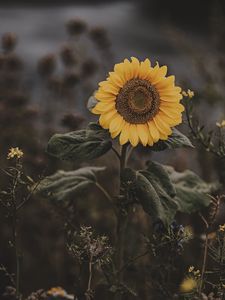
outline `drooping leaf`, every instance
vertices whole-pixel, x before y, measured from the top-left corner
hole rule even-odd
[[[59,170],[54,174],[43,179],[38,187],[37,192],[43,196],[43,197],[47,197],[52,200],[59,201],[67,200],[74,196],[78,195],[91,185],[96,182],[96,173],[105,169],[104,167],[85,167],[72,171],[67,171]]]
[[[86,129],[82,130],[74,131],[69,133],[63,134],[56,134],[52,136],[48,143],[47,151],[49,154],[62,160],[83,161],[85,161],[97,158],[101,156],[111,149],[112,143],[110,137],[109,132],[96,123],[90,123]]]
[[[136,201],[141,204],[146,213],[148,213],[153,219],[155,221],[159,219],[163,221],[165,225],[168,224],[172,221],[177,210],[177,204],[173,200],[167,193],[162,184],[151,174],[154,174],[147,171],[149,170],[135,171],[130,169],[126,169],[122,174],[122,180],[123,186],[128,196],[134,201]],[[168,190],[171,187],[167,186]]]
[[[201,179],[198,175],[193,172],[189,170],[182,172],[177,172],[170,166],[164,166],[170,176],[172,182],[176,190],[176,195],[175,199],[178,205],[180,212],[189,213],[189,214],[200,210],[204,207],[207,207],[210,203],[210,199],[209,194],[215,192],[219,188],[218,184],[211,184],[207,183]]]
[[[172,129],[172,134],[169,136],[167,140],[161,140],[154,144],[151,148],[151,150],[156,151],[162,151],[168,149],[172,149],[184,147],[194,147],[188,137],[183,134],[178,130],[175,128]]]
[[[154,221],[160,219],[166,225],[170,224],[174,218],[177,211],[189,214],[200,210],[209,205],[210,199],[209,194],[215,191],[219,187],[214,184],[208,184],[201,179],[200,177],[190,170],[180,173],[175,171],[172,167],[162,165],[155,162],[148,162],[146,170],[135,171],[131,169],[125,169],[121,176],[123,188],[127,197],[133,201],[141,204],[146,213],[150,214]]]

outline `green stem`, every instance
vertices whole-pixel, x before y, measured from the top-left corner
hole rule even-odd
[[[124,253],[125,235],[128,219],[127,215],[123,213],[123,209],[119,206],[117,225],[117,242],[116,261],[117,271],[122,270],[122,271],[118,272],[118,284],[121,284],[123,281],[123,271],[122,268],[124,264]],[[120,170],[119,174],[120,178],[120,188],[119,192],[120,196],[124,196],[122,194],[121,180],[121,176],[122,172],[126,166],[126,162],[127,148],[128,144],[124,144],[126,145],[122,146],[120,158]],[[121,294],[117,294],[115,295],[115,299],[120,300],[121,298]]]

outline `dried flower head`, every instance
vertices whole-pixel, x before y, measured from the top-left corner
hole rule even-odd
[[[119,136],[121,146],[129,141],[134,148],[139,143],[145,146],[152,145],[160,140],[167,140],[169,135],[172,133],[171,127],[178,125],[182,122],[182,112],[185,108],[179,103],[182,98],[181,89],[175,85],[175,76],[166,77],[167,67],[165,66],[160,67],[158,63],[152,68],[149,58],[142,62],[133,56],[130,61],[126,58],[123,63],[116,64],[114,68],[114,72],[110,72],[107,80],[99,83],[99,88],[95,94],[95,97],[98,101],[92,112],[100,115],[99,121],[101,126],[110,131],[112,138]]]
[[[10,32],[3,34],[2,39],[2,46],[3,50],[7,52],[10,51],[14,50],[15,47],[17,42],[17,38],[16,34],[12,33],[13,32]]]
[[[82,20],[78,19],[71,19],[71,21],[70,19],[66,25],[66,29],[67,28],[69,34],[74,35],[79,35],[86,31],[87,27],[86,23]]]
[[[68,247],[69,251],[71,254],[73,256],[81,262],[82,261],[86,261],[90,260],[90,256],[93,263],[94,264],[103,265],[108,263],[111,259],[112,252],[112,248],[108,245],[108,238],[105,236],[98,236],[94,233],[92,227],[82,226],[79,232],[75,232],[72,237],[71,243]]]
[[[191,99],[192,98],[194,97],[194,92],[192,90],[188,89],[186,93],[186,91],[182,91],[182,95]]]
[[[55,54],[48,54],[40,59],[38,63],[38,70],[40,74],[40,75],[44,76],[48,76],[52,74],[54,72],[56,65],[56,59],[54,55]]]
[[[75,64],[76,64],[77,60],[76,61],[75,55],[73,49],[68,45],[64,45],[66,46],[63,46],[60,52],[60,55],[61,59],[65,66],[69,66],[69,67]]]
[[[22,150],[17,147],[13,148],[10,148],[9,151],[7,158],[7,159],[18,158],[16,159],[22,158],[24,154]]]
[[[110,42],[108,38],[107,33],[105,29],[101,27],[96,27],[92,29],[91,29],[89,34],[90,34],[91,39],[94,41],[99,48],[108,48],[110,46]]]

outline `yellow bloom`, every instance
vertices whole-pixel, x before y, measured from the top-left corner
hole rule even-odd
[[[186,91],[182,91],[182,95],[186,97],[189,97],[190,99],[194,97],[194,92],[192,90],[188,89],[186,93]]]
[[[197,282],[194,278],[190,277],[186,277],[180,285],[180,291],[183,293],[188,293],[194,290],[194,288],[195,290],[197,286]]]
[[[224,232],[225,230],[225,224],[221,225],[219,225],[219,232]]]
[[[55,297],[58,296],[60,296],[65,297],[67,294],[65,290],[60,287],[55,287],[51,288],[50,290],[48,290],[47,294]]]
[[[7,159],[11,159],[15,157],[18,158],[24,157],[23,156],[24,154],[22,150],[17,147],[13,148],[10,148],[9,151],[7,158]]]
[[[220,123],[218,122],[217,121],[216,126],[219,126],[217,127],[221,128],[225,127],[225,120],[221,121]]]
[[[175,86],[175,76],[170,76],[166,77],[167,67],[165,66],[160,67],[158,63],[152,68],[149,58],[141,62],[137,58],[132,57],[130,62],[127,58],[121,63],[115,65],[114,71],[109,73],[109,77],[104,81],[99,83],[99,87],[95,95],[98,102],[92,110],[93,113],[100,115],[99,122],[102,127],[110,131],[112,138],[119,136],[119,141],[121,145],[129,142],[135,147],[139,143],[145,146],[149,145],[151,146],[159,140],[166,140],[172,132],[171,127],[178,125],[182,122],[182,114],[184,107],[179,103],[182,98],[180,87]]]

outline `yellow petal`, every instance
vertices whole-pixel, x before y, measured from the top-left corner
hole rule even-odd
[[[163,79],[157,83],[155,85],[158,91],[159,89],[159,91],[162,90],[167,89],[169,87],[174,87],[175,76],[172,75],[168,77],[164,79]]]
[[[158,130],[163,134],[168,135],[172,133],[172,131],[170,127],[167,123],[162,120],[164,119],[160,117],[158,113],[153,119],[154,122]]]
[[[123,118],[120,114],[117,114],[111,121],[109,127],[110,132],[112,132],[116,131],[120,129],[120,132],[122,127],[122,126],[125,122]]]
[[[116,110],[112,110],[112,111],[101,114],[100,119],[99,117],[99,122],[100,124],[103,128],[108,129],[109,127],[110,122],[114,116],[118,114],[118,112]]]
[[[144,79],[148,78],[149,74],[151,71],[151,64],[149,59],[145,59],[145,61],[143,62],[141,62],[139,69],[139,75],[138,77],[142,79]]]
[[[120,64],[116,64],[114,67],[114,72],[120,76],[125,83],[126,81],[126,80],[124,72],[124,64],[122,63],[118,63]]]
[[[130,124],[126,122],[125,123],[125,124],[122,129],[121,132],[119,139],[121,145],[123,145],[127,143],[129,139],[129,128]]]
[[[131,144],[133,147],[137,146],[137,145],[139,141],[137,130],[137,126],[134,124],[130,124],[129,129],[129,140]]]
[[[109,82],[113,82],[113,84],[120,88],[122,88],[125,82],[120,75],[114,72],[110,72],[109,74],[110,74],[109,78]]]
[[[101,86],[101,87],[103,91],[103,92],[110,93],[114,95],[118,95],[119,89],[120,88],[115,86],[112,84],[108,83]]]
[[[99,111],[100,113],[109,111],[113,109],[115,109],[115,102],[111,102],[107,103],[103,102],[98,102],[94,108],[96,112]]]
[[[127,59],[125,59],[124,62],[124,76],[126,80],[127,81],[128,81],[133,78],[133,69],[129,60]]]
[[[182,121],[182,116],[181,114],[177,115],[172,118],[165,114],[166,113],[160,112],[159,111],[158,115],[161,119],[162,120],[170,126],[175,126],[181,123]]]
[[[160,94],[160,100],[164,101],[165,102],[178,102],[184,97],[180,94],[175,93],[174,95],[167,95],[163,94],[165,95],[161,94],[163,95]]]
[[[152,120],[148,122],[149,130],[151,135],[154,142],[157,142],[159,139],[160,135],[158,130],[153,120]]]
[[[153,85],[157,83],[165,77],[167,73],[167,66],[163,66],[159,68],[158,68],[156,73],[155,71],[155,76],[151,78],[151,84],[153,84]]]
[[[166,108],[162,106],[160,106],[159,110],[169,117],[174,118],[178,117],[182,114],[181,113],[179,110],[168,108],[166,106]]]
[[[154,144],[153,138],[149,132],[148,141],[148,145],[151,146]]]
[[[140,63],[138,59],[134,57],[131,57],[131,65],[133,69],[133,77],[136,78],[138,77],[139,71]]]
[[[146,146],[148,142],[149,136],[149,132],[148,125],[146,124],[137,124],[137,132],[140,140],[143,145]]]

